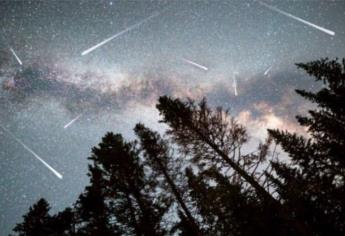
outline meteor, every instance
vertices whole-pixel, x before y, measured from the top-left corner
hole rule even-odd
[[[289,13],[279,9],[275,7],[263,2],[259,0],[258,1],[258,3],[273,11],[277,12],[295,20],[296,20],[302,23],[312,27],[321,31],[332,36],[336,35],[335,34],[335,32],[322,27],[312,23],[303,19],[293,15]]]
[[[110,37],[95,45],[86,50],[81,53],[82,56],[86,55],[93,51],[99,47],[100,47],[114,39],[136,28],[153,18],[154,18],[160,15],[163,12],[158,12],[146,18],[131,26],[121,31]]]
[[[235,73],[237,72],[233,73],[233,84],[234,92],[235,96],[238,96],[237,87],[237,81],[236,77],[237,73]]]
[[[190,60],[183,58],[183,62],[184,61],[189,64],[190,64],[198,68],[203,70],[208,71],[208,68],[205,66],[199,64]]]
[[[268,67],[265,71],[264,74],[266,76],[267,76],[271,70],[273,66]]]
[[[14,48],[10,48],[10,50],[13,55],[16,59],[19,64],[22,65],[23,63],[22,62],[13,49]]]
[[[37,154],[25,144],[19,139],[11,132],[7,129],[4,126],[0,125],[1,128],[7,133],[16,141],[20,144],[38,160],[50,170],[54,175],[60,179],[63,179],[63,176],[46,162]]]
[[[67,128],[80,118],[82,115],[83,114],[79,114],[78,116],[73,119],[64,126],[64,130],[65,129]]]

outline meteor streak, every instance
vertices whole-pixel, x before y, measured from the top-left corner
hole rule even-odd
[[[60,179],[64,178],[63,177],[62,174],[61,174],[52,167],[46,162],[37,154],[25,144],[19,139],[11,132],[7,129],[4,126],[0,125],[1,128],[7,133],[16,141],[20,144],[29,152],[38,160],[44,165],[51,171],[52,171],[54,175]]]
[[[237,73],[235,72],[233,75],[233,84],[234,92],[235,96],[238,96],[237,87],[237,81],[236,77]]]
[[[83,114],[79,114],[78,116],[73,119],[68,123],[64,126],[64,130],[65,129],[67,128],[80,118],[82,115]]]
[[[208,71],[208,68],[205,66],[199,64],[190,60],[183,58],[183,59],[185,62],[190,64],[198,68],[203,70]]]
[[[23,63],[22,62],[15,52],[11,47],[10,50],[13,55],[16,59],[19,64],[22,65]]]
[[[305,24],[319,30],[332,36],[336,35],[335,34],[335,32],[322,27],[312,23],[303,19],[293,15],[268,4],[258,0],[258,3],[273,11],[277,12],[286,16],[293,19]]]
[[[271,70],[273,66],[268,67],[265,71],[264,74],[266,76],[267,76]]]
[[[81,53],[82,56],[86,55],[93,51],[99,47],[100,47],[112,40],[138,27],[151,19],[156,17],[160,15],[163,12],[158,12],[146,18],[131,26],[123,30],[108,38],[97,44],[86,50]]]

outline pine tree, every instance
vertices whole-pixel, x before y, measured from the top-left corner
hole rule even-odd
[[[287,234],[304,235],[310,235],[311,233],[307,225],[292,215],[287,205],[283,205],[271,194],[269,190],[264,188],[254,173],[250,173],[247,165],[245,156],[241,154],[241,147],[247,141],[247,136],[245,128],[237,123],[234,119],[229,117],[228,112],[218,108],[214,111],[208,107],[205,98],[197,105],[191,100],[184,102],[179,99],[175,99],[165,96],[159,98],[159,102],[157,108],[163,117],[162,122],[166,123],[169,127],[167,133],[186,155],[194,156],[194,160],[204,165],[212,164],[212,166],[230,167],[242,186],[249,185],[264,206],[274,213],[273,218],[277,218],[277,222],[281,222],[280,231]],[[260,155],[253,159],[254,163],[260,162]],[[261,150],[264,154],[265,147]]]
[[[101,171],[97,168],[95,166],[89,165],[89,175],[91,178],[91,184],[85,188],[85,192],[79,196],[79,198],[75,206],[77,214],[77,229],[78,235],[83,235],[94,236],[101,235],[108,236],[119,235],[118,228],[110,223],[111,213],[109,207],[107,203],[106,197],[104,192],[106,188],[105,182],[104,182]]]
[[[98,171],[104,184],[103,190],[108,202],[109,209],[113,214],[112,218],[118,228],[127,234],[144,235],[150,236],[157,235],[162,235],[164,232],[160,225],[161,219],[168,207],[161,202],[157,201],[154,202],[154,196],[151,195],[155,190],[156,185],[155,180],[149,178],[144,169],[139,157],[139,151],[134,142],[125,142],[120,134],[106,133],[98,147],[93,147],[91,159],[94,164],[94,170]]]
[[[309,112],[309,116],[297,116],[298,123],[307,128],[310,137],[304,137],[295,133],[290,133],[286,131],[273,130],[269,130],[270,134],[274,139],[289,155],[291,159],[291,164],[286,164],[278,162],[272,163],[279,177],[275,179],[277,188],[283,201],[295,212],[292,213],[310,225],[315,235],[344,235],[345,231],[345,185],[344,187],[345,168],[345,59],[341,63],[336,60],[321,59],[313,62],[296,64],[298,67],[303,69],[317,81],[321,81],[324,87],[316,92],[301,90],[296,90],[297,93],[306,99],[314,103],[317,107]]]
[[[280,235],[284,235],[285,231],[281,229],[282,225],[274,211],[266,206],[248,191],[244,190],[239,184],[231,183],[229,179],[221,174],[216,168],[211,168],[201,173],[195,174],[191,169],[187,169],[187,173],[189,185],[188,186],[191,191],[191,195],[197,206],[203,219],[203,222],[206,227],[206,235]]]
[[[169,154],[169,147],[167,142],[161,138],[159,134],[150,130],[141,124],[137,124],[134,130],[136,134],[140,140],[141,147],[144,151],[147,161],[152,170],[157,172],[164,177],[171,191],[178,203],[182,209],[180,215],[184,214],[183,218],[189,223],[189,227],[193,233],[190,235],[201,235],[201,231],[196,221],[182,196],[181,192],[171,177],[169,173],[169,162],[172,158]]]
[[[75,223],[76,225],[75,218],[75,213],[73,209],[71,208],[66,208],[66,209],[61,212],[60,212],[53,216],[50,224],[53,232],[52,236],[70,236],[77,235],[75,229]]]
[[[228,116],[227,112],[223,112],[220,108],[213,112],[207,105],[206,101],[202,100],[199,105],[195,105],[193,101],[183,102],[178,99],[174,99],[164,96],[159,98],[159,102],[157,108],[163,117],[163,122],[169,125],[170,129],[166,132],[171,135],[172,139],[179,145],[186,154],[190,154],[199,159],[208,160],[215,162],[225,162],[242,178],[254,188],[259,196],[270,201],[275,202],[275,200],[258,182],[254,177],[249,174],[234,160],[234,156],[239,152],[241,145],[247,141],[247,135],[245,129],[233,119],[227,120]]]
[[[16,227],[12,230],[22,236],[67,236],[76,235],[74,229],[74,213],[72,208],[68,208],[52,216],[48,213],[50,209],[49,204],[46,200],[42,198],[30,208],[28,213],[22,217],[25,219],[22,223],[16,225]]]
[[[41,199],[35,203],[29,210],[27,214],[23,216],[24,220],[22,223],[16,225],[15,229],[14,227],[14,232],[16,232],[21,236],[42,236],[51,235],[52,231],[49,225],[51,217],[49,213],[50,208],[48,203],[45,199]]]

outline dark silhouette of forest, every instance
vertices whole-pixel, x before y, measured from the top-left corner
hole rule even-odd
[[[345,61],[323,59],[296,65],[324,85],[319,91],[313,92],[302,90],[296,90],[297,94],[317,105],[305,116],[296,116],[298,123],[307,128],[308,135],[304,136],[287,131],[277,130],[269,130],[269,137],[251,154],[242,154],[241,150],[248,139],[246,128],[239,124],[222,108],[211,109],[205,99],[197,103],[190,100],[185,101],[165,96],[159,98],[157,107],[168,129],[163,136],[141,124],[137,124],[134,129],[137,139],[132,141],[125,140],[121,134],[107,133],[99,144],[92,149],[88,174],[90,182],[73,206],[53,215],[49,213],[50,206],[46,200],[41,199],[29,209],[28,213],[23,216],[23,221],[15,226],[14,231],[15,235],[36,236],[75,235],[104,236],[127,235],[143,235],[147,236],[162,235],[286,235],[345,235]],[[277,144],[289,155],[289,160],[279,158],[274,150]]]

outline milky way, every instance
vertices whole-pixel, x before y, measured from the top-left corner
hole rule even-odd
[[[72,204],[88,182],[86,174],[91,147],[97,145],[106,131],[121,132],[128,138],[134,138],[132,129],[138,121],[162,132],[165,127],[158,122],[159,116],[154,107],[158,97],[167,94],[177,97],[199,99],[206,97],[212,106],[223,106],[248,127],[253,143],[265,138],[267,126],[304,132],[294,122],[294,115],[304,113],[310,105],[294,95],[294,88],[318,89],[319,84],[313,82],[301,71],[295,69],[294,62],[305,62],[323,57],[342,58],[345,54],[345,3],[341,1],[239,1],[142,1],[88,0],[60,1],[56,0],[24,1],[1,0],[0,5],[0,91],[0,123],[5,129],[0,130],[0,235],[7,235],[31,204],[42,196],[52,204],[53,213]],[[61,175],[64,179],[56,178],[49,168],[36,160],[22,144],[39,154],[40,158]],[[19,142],[4,131],[9,130]]]

